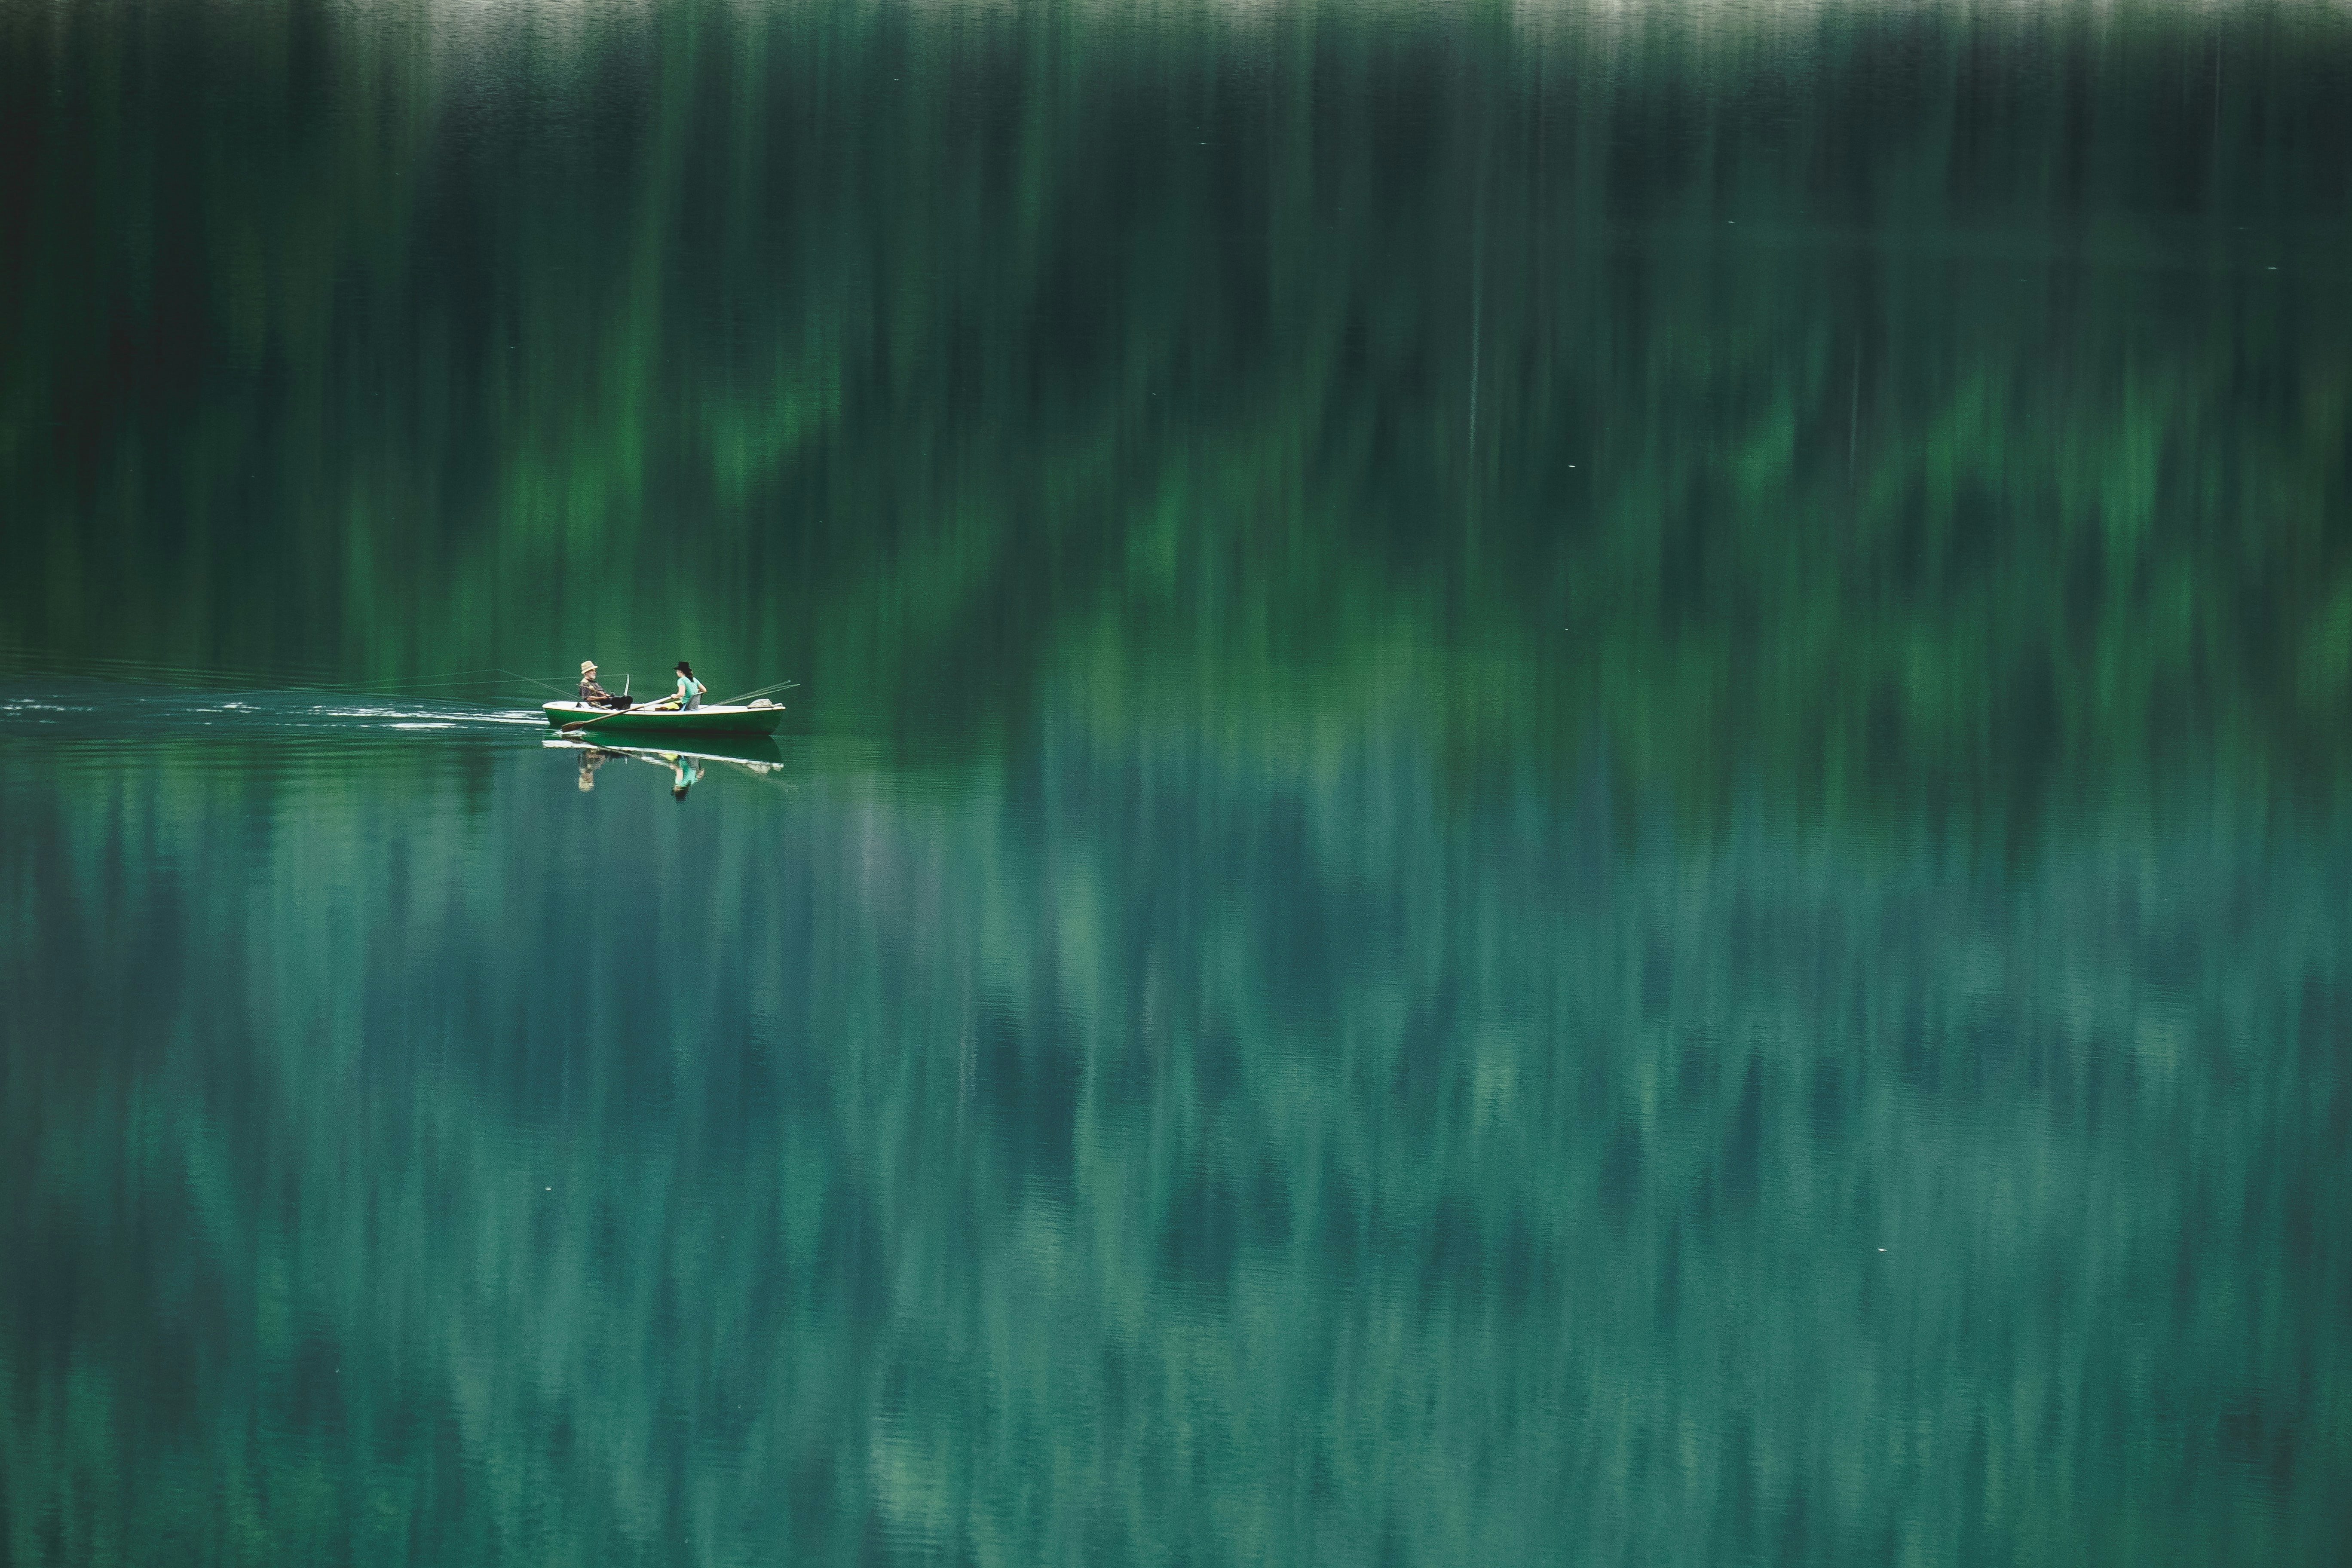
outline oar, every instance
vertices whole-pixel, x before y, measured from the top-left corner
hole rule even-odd
[[[621,717],[632,713],[639,713],[663,709],[663,703],[671,700],[666,699],[661,701],[632,709],[618,709],[592,720],[569,721],[562,726],[560,732],[565,734],[572,734],[613,718]]]

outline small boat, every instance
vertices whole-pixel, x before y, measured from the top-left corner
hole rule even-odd
[[[561,731],[575,723],[585,727],[569,733],[583,736],[596,736],[624,732],[640,735],[650,732],[689,734],[772,735],[786,709],[762,700],[745,706],[709,705],[688,710],[651,706],[619,709],[600,708],[574,701],[553,701],[542,705],[551,727]]]

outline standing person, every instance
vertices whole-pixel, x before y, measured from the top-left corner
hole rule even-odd
[[[680,710],[690,710],[699,708],[701,698],[707,689],[694,676],[688,661],[682,659],[677,664],[677,687],[675,704]]]

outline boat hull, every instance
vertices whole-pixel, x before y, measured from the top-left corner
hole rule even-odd
[[[596,708],[574,702],[551,702],[542,705],[551,728],[561,730],[566,724],[593,721],[593,727],[574,732],[584,735],[666,733],[765,736],[772,733],[785,710],[782,706],[751,707],[708,706],[689,710],[643,708],[621,710]]]

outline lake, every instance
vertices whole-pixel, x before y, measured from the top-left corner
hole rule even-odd
[[[800,4],[59,4],[0,11],[0,1563],[2339,1563],[2352,1552],[2352,48],[2336,5]],[[717,696],[796,679],[771,742],[566,741],[539,712],[588,658],[642,698],[686,657]]]

